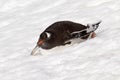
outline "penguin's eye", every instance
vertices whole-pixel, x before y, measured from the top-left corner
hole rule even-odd
[[[47,32],[44,33],[46,33],[46,37],[49,38],[51,37],[51,34]]]
[[[51,34],[52,33],[44,32],[40,35],[40,39],[47,40],[51,38]]]

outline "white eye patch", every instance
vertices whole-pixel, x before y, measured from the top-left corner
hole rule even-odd
[[[47,36],[47,38],[50,38],[51,37],[51,33],[45,32]]]

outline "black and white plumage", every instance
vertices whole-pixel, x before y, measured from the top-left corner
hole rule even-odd
[[[87,36],[91,33],[95,31],[98,27],[101,22],[100,20],[98,23],[92,24],[87,24],[86,28],[82,30],[73,32],[71,34],[71,38],[73,35],[73,38],[79,38],[84,39],[84,37],[86,37],[85,39],[89,38],[87,37],[86,36]]]
[[[51,25],[42,32],[37,43],[37,45],[35,49],[39,47],[45,49],[49,49],[53,48],[57,46],[60,46],[72,43],[69,41],[72,39],[74,39],[78,38],[86,40],[90,35],[90,34],[96,30],[101,22],[101,21],[97,23],[89,25],[91,24],[88,24],[87,26],[77,23],[69,21],[58,21],[60,22],[56,22]],[[32,54],[34,54],[33,51]]]

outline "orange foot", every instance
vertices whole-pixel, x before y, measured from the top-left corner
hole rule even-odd
[[[96,37],[96,33],[94,32],[92,32],[91,38],[92,38]]]

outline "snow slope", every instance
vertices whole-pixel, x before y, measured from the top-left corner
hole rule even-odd
[[[120,0],[0,0],[0,80],[120,80]],[[96,32],[97,33],[97,37],[93,39],[91,39],[85,42],[68,46],[63,47],[51,50],[52,51],[46,51],[50,53],[46,55],[30,56],[31,51],[34,47],[35,46],[40,33],[47,27],[54,22],[58,21],[62,21],[60,20],[68,20],[76,22],[83,23],[81,24],[93,23],[99,20],[102,20],[102,23],[99,28]]]

